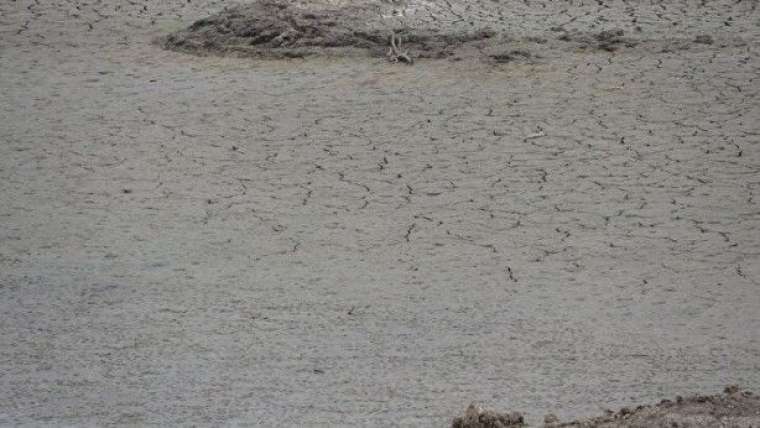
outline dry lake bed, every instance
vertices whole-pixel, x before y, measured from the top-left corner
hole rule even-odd
[[[246,4],[206,0],[3,0],[0,4],[0,425],[5,426],[390,426],[446,426],[473,401],[495,410],[520,410],[533,425],[550,412],[565,420],[682,396],[719,393],[729,383],[760,393],[760,13],[757,0],[553,1],[334,1]],[[246,19],[270,30],[246,32]],[[402,45],[385,43],[398,34]]]

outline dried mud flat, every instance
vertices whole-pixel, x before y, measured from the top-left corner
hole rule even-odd
[[[563,421],[671,397],[707,393],[735,383],[756,392],[760,383],[760,196],[760,63],[760,19],[755,1],[457,1],[357,2],[339,1],[238,4],[212,0],[51,0],[0,1],[0,426],[108,426],[446,426],[473,400],[490,409],[518,409],[533,426],[549,411]],[[389,35],[398,35],[414,66],[387,61]]]

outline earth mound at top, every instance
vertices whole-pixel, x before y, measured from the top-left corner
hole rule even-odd
[[[201,55],[216,54],[276,58],[301,57],[319,54],[335,55],[360,54],[377,56],[392,55],[422,58],[446,57],[452,54],[454,47],[492,37],[494,32],[482,29],[465,32],[443,32],[439,29],[419,28],[412,29],[394,19],[393,3],[379,0],[349,3],[332,1],[328,3],[313,2],[303,3],[278,0],[260,0],[256,2],[228,8],[218,14],[198,20],[187,28],[164,37],[158,41],[168,49]]]
[[[744,31],[744,38],[726,32],[719,22],[732,22],[744,28],[754,28],[750,19],[734,19],[741,7],[726,1],[711,3],[711,12],[722,19],[706,20],[703,16],[712,16],[690,8],[671,10],[665,16],[656,3],[612,3],[597,7],[582,4],[568,7],[562,2],[543,0],[524,2],[476,0],[247,0],[244,4],[226,8],[217,14],[198,20],[185,29],[160,38],[158,42],[167,49],[199,55],[225,55],[266,58],[281,58],[314,56],[387,56],[390,60],[411,63],[417,58],[450,58],[456,60],[472,57],[499,64],[516,62],[534,63],[571,53],[612,54],[622,51],[636,51],[641,55],[668,53],[689,49],[710,50],[732,46],[744,46],[758,35],[753,31]],[[683,28],[673,26],[675,22],[691,23]]]

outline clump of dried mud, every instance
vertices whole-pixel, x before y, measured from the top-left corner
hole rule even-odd
[[[305,9],[284,2],[274,1],[262,1],[256,3],[236,6],[225,10],[218,14],[197,21],[184,30],[168,36],[161,41],[168,48],[195,53],[209,53],[217,51],[266,56],[303,56],[315,53],[317,48],[329,49],[351,47],[369,49],[376,48],[380,43],[379,36],[359,31],[356,27],[360,24],[358,20],[370,13],[369,9],[349,6]]]
[[[531,34],[515,32],[516,17],[509,23],[499,20],[467,19],[451,11],[450,16],[432,6],[433,2],[398,0],[259,0],[227,8],[212,16],[198,20],[185,29],[160,38],[158,42],[167,49],[201,55],[228,55],[267,58],[305,57],[314,55],[387,57],[395,61],[401,59],[408,63],[417,58],[443,58],[460,59],[475,57],[497,64],[512,62],[534,62],[548,54],[572,51],[583,52],[613,52],[624,49],[638,49],[645,53],[705,48],[715,41],[710,34],[676,37],[662,28],[664,24],[645,30],[640,26],[626,30],[613,23],[597,27],[555,25],[533,22]],[[724,39],[721,44],[745,45],[740,38]],[[496,5],[490,14],[504,13],[504,6]],[[466,2],[454,2],[467,9]],[[406,16],[404,10],[415,10]],[[673,15],[680,20],[686,15]]]
[[[452,424],[452,428],[497,428],[518,427],[524,425],[524,419],[521,413],[517,412],[505,413],[500,413],[493,411],[484,409],[473,402],[467,409],[464,416],[455,418]]]
[[[616,412],[609,411],[607,415],[561,423],[554,415],[546,415],[543,427],[548,428],[675,428],[681,427],[700,428],[722,427],[741,428],[760,427],[760,397],[748,391],[743,391],[735,386],[729,386],[720,394],[707,396],[699,395],[685,398],[677,396],[675,400],[664,400],[655,405],[642,405],[635,408],[623,408]],[[473,404],[468,407],[464,416],[455,418],[451,428],[492,428],[524,426],[523,417],[518,413],[501,413],[485,410]]]
[[[320,54],[334,55],[367,54],[374,56],[387,56],[392,35],[402,42],[399,51],[415,58],[439,58],[451,55],[454,47],[489,38],[495,35],[493,31],[483,30],[444,33],[434,29],[411,29],[401,25],[392,25],[388,18],[389,10],[383,2],[363,2],[354,4],[340,5],[314,3],[306,5],[278,0],[264,0],[253,3],[235,6],[210,17],[198,20],[186,29],[159,39],[159,43],[169,49],[198,54],[228,54],[269,58],[302,57]]]

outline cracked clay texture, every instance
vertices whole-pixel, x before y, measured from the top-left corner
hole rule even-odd
[[[548,411],[565,418],[678,395],[715,392],[730,382],[756,389],[760,384],[760,68],[760,15],[753,1],[568,2],[531,1],[411,2],[457,26],[470,20],[502,26],[519,41],[506,49],[529,49],[532,60],[496,64],[475,59],[418,60],[413,66],[389,63],[383,58],[322,58],[278,60],[194,56],[163,50],[151,41],[223,9],[229,3],[209,0],[7,0],[0,2],[0,426],[72,425],[445,426],[471,401],[522,412],[534,423]],[[561,48],[556,26],[592,34],[620,29],[654,48]]]

